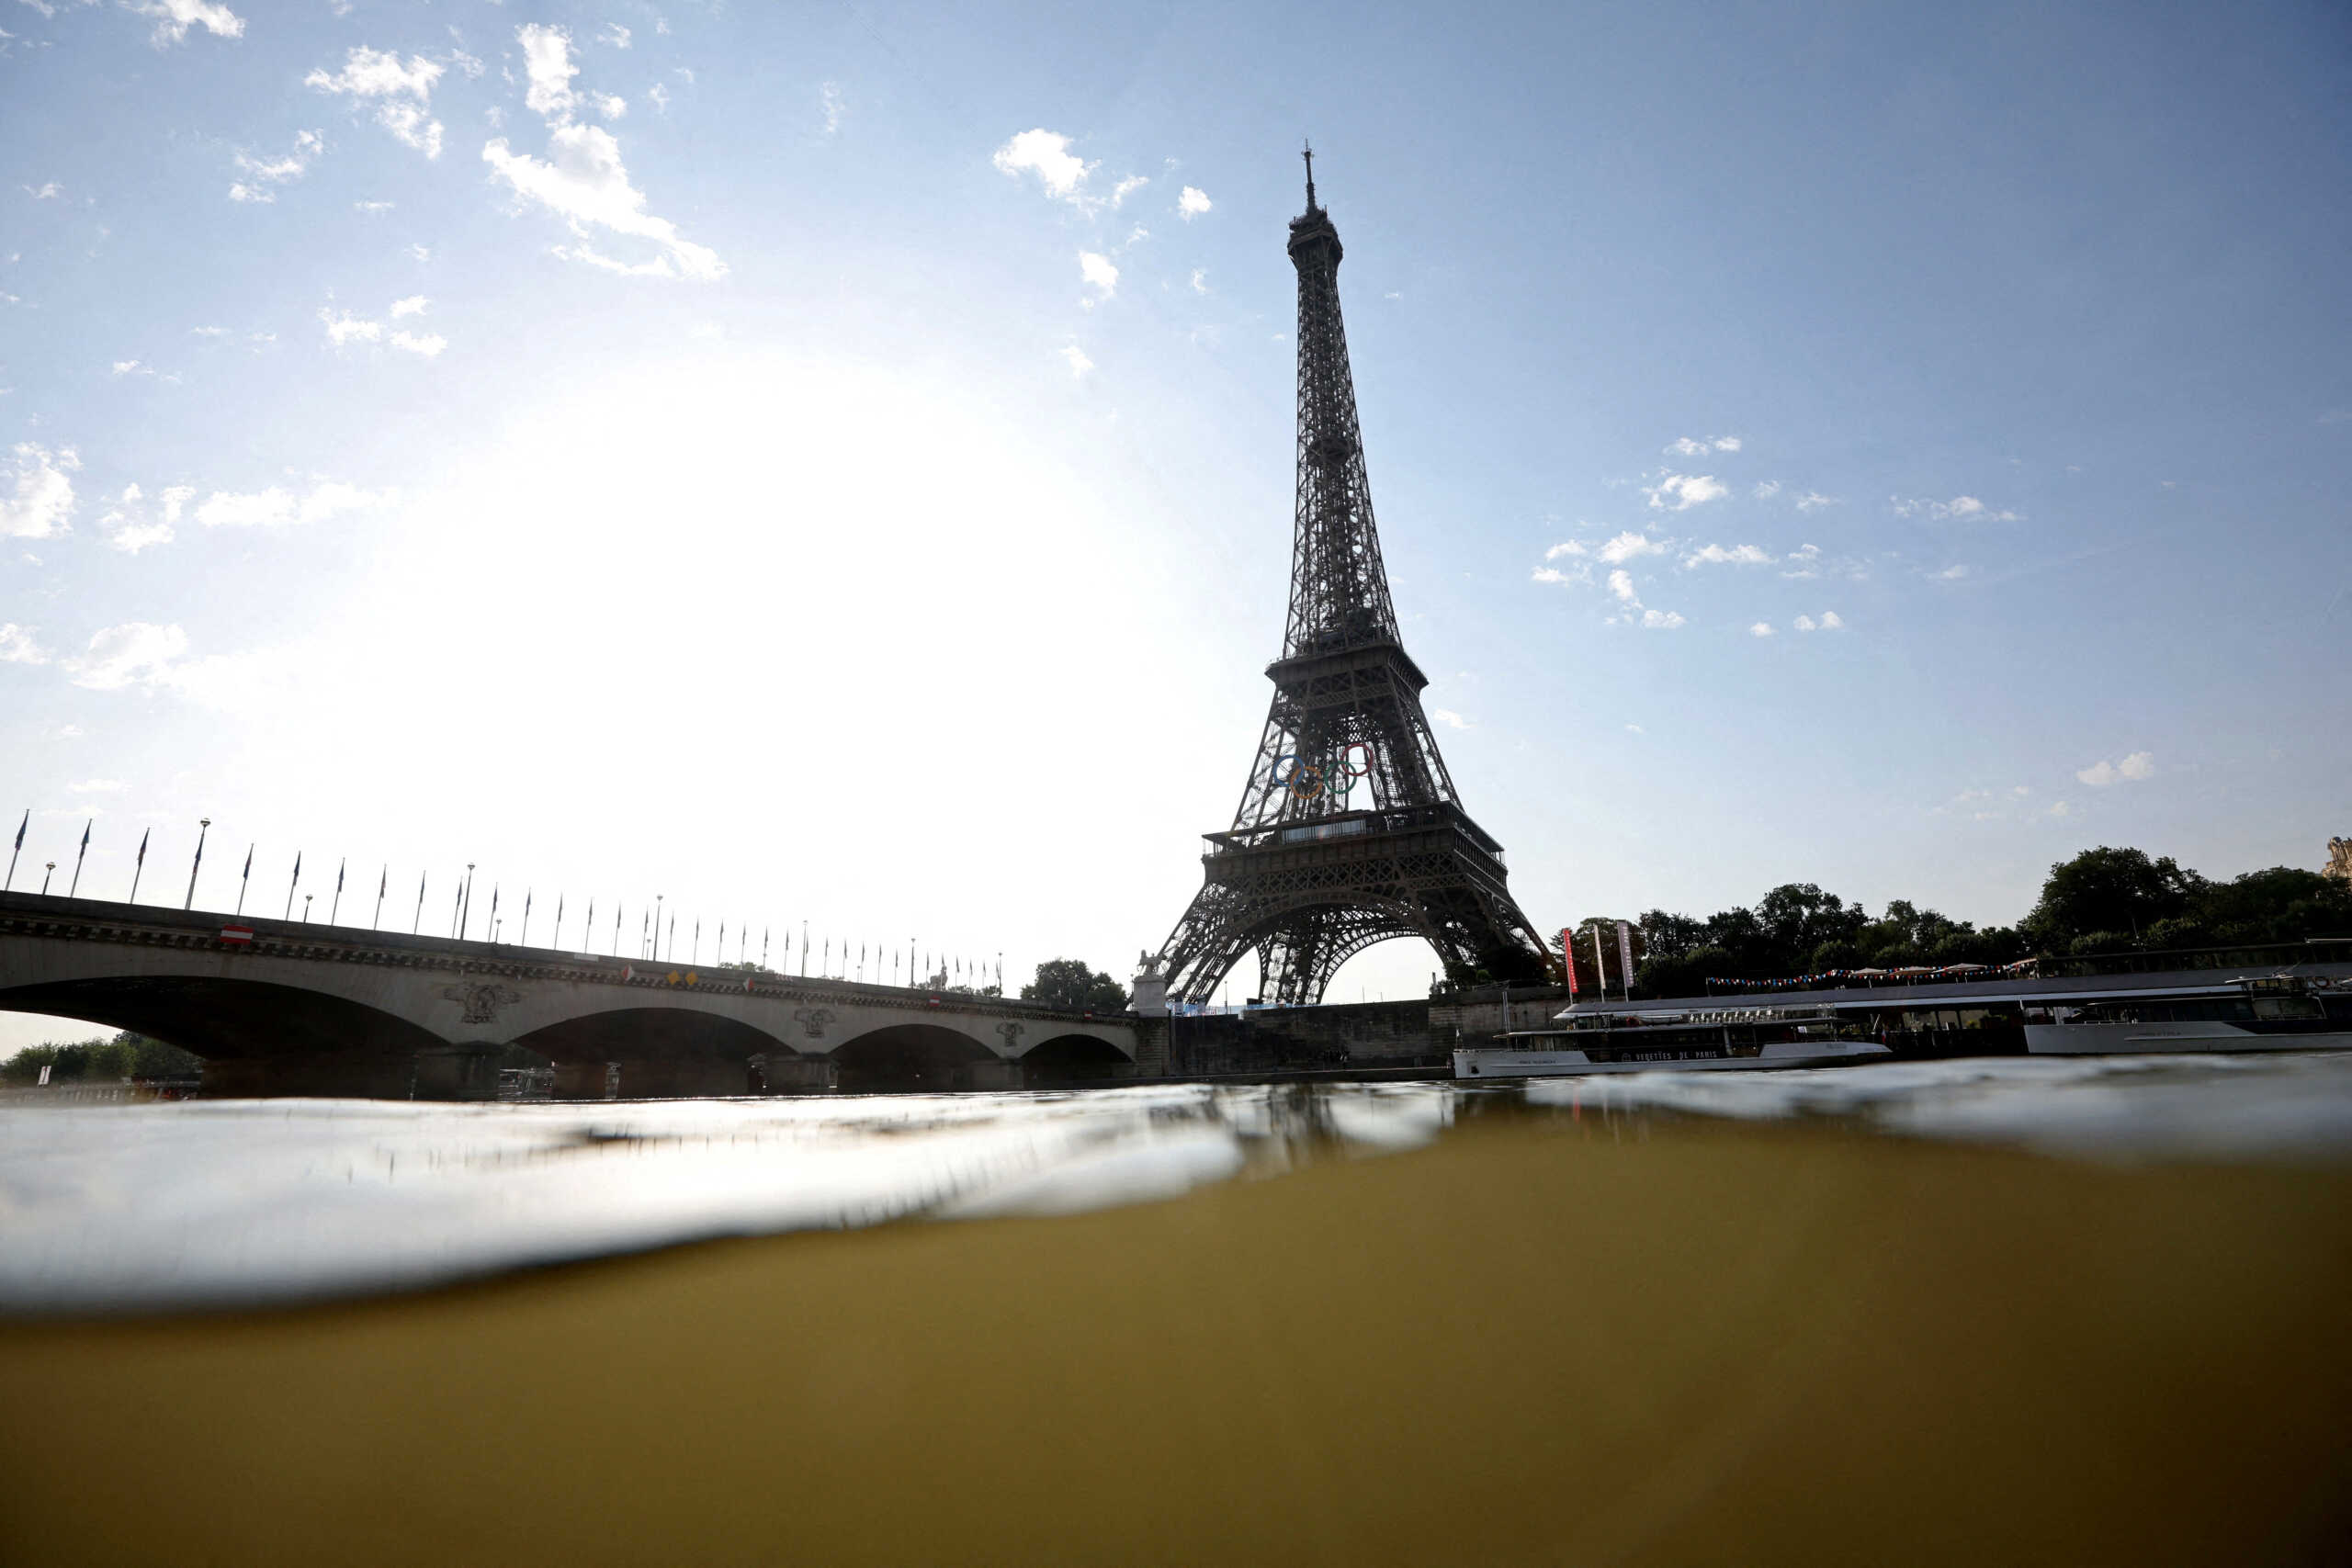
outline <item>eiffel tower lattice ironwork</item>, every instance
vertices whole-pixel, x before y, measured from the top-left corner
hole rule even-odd
[[[1289,223],[1288,253],[1298,275],[1297,481],[1291,594],[1283,653],[1266,671],[1277,690],[1232,828],[1208,836],[1203,886],[1160,951],[1171,997],[1204,1003],[1244,953],[1258,953],[1266,1001],[1287,1005],[1317,1004],[1342,963],[1363,949],[1393,937],[1422,937],[1438,952],[1451,978],[1533,979],[1548,972],[1543,940],[1509,894],[1501,847],[1464,811],[1419,701],[1428,680],[1401,646],[1367,484],[1337,280],[1343,248],[1328,213],[1317,205],[1308,151],[1306,213]]]

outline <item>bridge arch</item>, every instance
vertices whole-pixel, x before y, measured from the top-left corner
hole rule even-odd
[[[608,1010],[581,1014],[518,1034],[513,1042],[562,1064],[676,1058],[729,1058],[740,1062],[755,1055],[796,1055],[783,1038],[726,1014],[675,1004]]]
[[[976,1069],[995,1064],[999,1057],[978,1040],[957,1030],[929,1022],[910,1022],[877,1028],[844,1042],[831,1053],[839,1073],[839,1087],[842,1092],[928,1092],[975,1087]]]
[[[1020,1058],[1026,1085],[1031,1088],[1056,1088],[1096,1083],[1129,1076],[1134,1065],[1130,1055],[1099,1035],[1069,1032],[1039,1041]]]
[[[0,993],[0,1009],[77,1018],[156,1038],[209,1060],[401,1055],[447,1049],[450,1042],[398,1015],[331,992],[232,976],[142,975],[80,977],[11,987]]]

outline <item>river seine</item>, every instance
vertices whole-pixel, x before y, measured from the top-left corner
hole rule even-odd
[[[1122,1087],[1091,1093],[474,1106],[304,1100],[0,1111],[0,1559],[45,1562],[2322,1562],[2352,1544],[2352,1055],[1950,1061],[1749,1075],[1654,1073],[1510,1086]]]

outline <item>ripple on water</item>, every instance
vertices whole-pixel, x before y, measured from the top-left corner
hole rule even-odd
[[[22,1311],[144,1311],[266,1304],[422,1288],[492,1273],[724,1236],[863,1226],[901,1219],[1059,1214],[1168,1198],[1237,1176],[1274,1177],[1309,1162],[1413,1149],[1443,1135],[1462,1114],[1824,1118],[1908,1136],[1992,1141],[2099,1158],[2341,1158],[2352,1153],[2352,1055],[2278,1056],[1966,1060],[1744,1074],[1655,1072],[1511,1085],[1135,1086],[1087,1092],[537,1105],[458,1105],[314,1100],[0,1110],[0,1308]]]

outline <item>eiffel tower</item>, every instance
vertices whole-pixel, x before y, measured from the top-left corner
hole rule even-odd
[[[1207,835],[1204,883],[1159,954],[1172,997],[1203,1003],[1246,953],[1258,953],[1265,1000],[1283,1005],[1315,1005],[1348,957],[1390,937],[1422,937],[1439,953],[1450,978],[1537,979],[1548,971],[1542,938],[1508,893],[1502,848],[1464,811],[1419,700],[1428,680],[1402,647],[1376,535],[1337,285],[1342,245],[1328,213],[1317,205],[1310,148],[1306,156],[1306,212],[1289,223],[1288,253],[1298,275],[1297,478],[1291,594],[1282,656],[1266,669],[1276,693],[1232,828]]]

